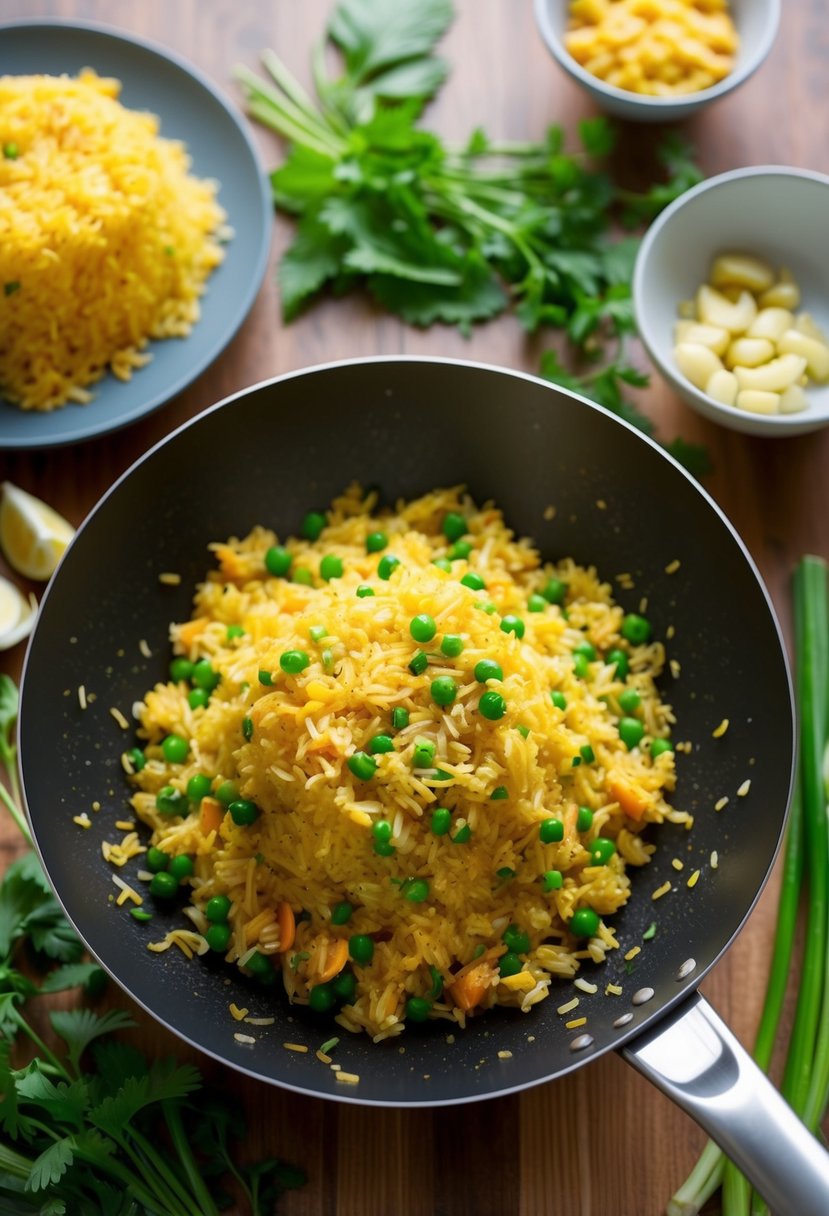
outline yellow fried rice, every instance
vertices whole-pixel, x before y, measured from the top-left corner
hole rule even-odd
[[[457,1023],[498,1003],[527,1010],[548,995],[553,979],[573,977],[585,960],[600,962],[618,945],[610,919],[630,896],[629,866],[646,865],[655,846],[641,835],[650,823],[691,821],[665,801],[675,785],[674,755],[666,744],[674,717],[654,684],[665,660],[659,640],[628,641],[622,610],[596,572],[566,559],[545,565],[530,541],[513,537],[495,505],[476,506],[461,489],[437,491],[384,512],[354,485],[307,529],[312,538],[283,540],[264,527],[212,547],[215,564],[196,591],[192,619],[171,627],[176,679],[155,686],[136,709],[143,757],[132,802],[157,851],[193,859],[193,875],[184,877],[192,926],[228,963],[267,982],[279,975],[290,1000],[332,1014],[341,1026],[381,1039],[399,1034],[408,1022],[440,1017]],[[619,723],[632,716],[637,725],[623,742]],[[488,679],[481,660],[499,665]]]

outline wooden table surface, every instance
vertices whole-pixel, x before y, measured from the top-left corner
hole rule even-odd
[[[613,1054],[563,1080],[495,1101],[429,1112],[379,1111],[297,1097],[201,1061],[208,1076],[244,1102],[251,1126],[250,1151],[276,1153],[308,1170],[308,1186],[283,1200],[289,1216],[655,1216],[684,1177],[705,1139],[697,1126]],[[252,312],[228,350],[188,390],[146,419],[108,438],[45,452],[0,454],[0,476],[34,492],[78,524],[119,472],[174,427],[234,390],[278,373],[344,356],[405,353],[475,358],[533,372],[554,334],[528,339],[514,320],[501,318],[466,339],[449,328],[416,333],[357,298],[322,303],[288,328],[281,323],[274,276],[270,270]],[[754,439],[703,422],[656,380],[641,398],[664,438],[676,434],[708,444],[716,467],[705,483],[738,528],[764,575],[786,631],[790,632],[789,580],[796,559],[805,551],[829,555],[829,514],[823,509],[829,466],[829,428],[815,435],[779,441]],[[549,57],[535,29],[530,0],[456,0],[457,19],[444,45],[452,76],[428,114],[428,122],[446,138],[461,141],[479,123],[495,138],[537,139],[552,121],[571,131],[592,106]],[[685,126],[706,175],[750,164],[780,163],[829,172],[829,32],[823,0],[786,0],[780,33],[770,58],[752,81]],[[38,16],[92,20],[147,37],[191,60],[238,102],[230,71],[238,61],[256,67],[259,50],[270,45],[306,80],[310,47],[324,29],[328,0],[0,0],[0,20]],[[742,1040],[750,1044],[759,1014],[775,915],[776,883],[773,879],[743,933],[703,986],[706,994]],[[179,1043],[141,1015],[140,1039],[152,1051],[184,1053]],[[631,164],[646,160],[654,132],[628,126],[622,142]],[[280,160],[280,142],[257,128],[256,139],[268,167]],[[15,828],[4,818],[0,824],[0,845],[6,858],[20,847]],[[274,223],[273,262],[290,237],[290,225],[281,218]],[[0,653],[0,667],[17,677],[25,648]]]

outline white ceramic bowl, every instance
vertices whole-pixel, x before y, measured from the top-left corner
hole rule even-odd
[[[641,95],[608,84],[584,70],[567,51],[562,40],[567,26],[569,0],[534,0],[536,21],[547,46],[560,65],[587,90],[604,111],[617,117],[635,121],[675,121],[691,115],[718,98],[731,92],[752,75],[769,53],[776,34],[780,18],[780,0],[730,0],[730,10],[740,36],[740,48],[734,70],[714,87],[680,97],[659,98]]]
[[[706,281],[712,259],[719,253],[735,251],[758,255],[778,269],[782,265],[791,270],[803,296],[799,311],[809,312],[826,334],[829,327],[829,176],[782,166],[761,166],[735,170],[706,180],[676,200],[651,225],[640,246],[633,277],[633,298],[638,331],[652,361],[686,403],[708,418],[735,429],[753,434],[792,435],[818,429],[829,423],[829,385],[807,385],[808,408],[793,415],[760,415],[717,403],[691,384],[678,369],[674,357],[674,330],[679,302],[692,298],[700,284]]]

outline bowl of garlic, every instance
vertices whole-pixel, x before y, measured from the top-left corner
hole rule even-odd
[[[685,402],[706,417],[737,430],[755,434],[792,435],[819,429],[829,423],[829,259],[824,255],[829,241],[829,176],[784,166],[762,166],[731,171],[709,179],[680,197],[656,219],[641,244],[633,276],[634,307],[640,336],[654,364]]]

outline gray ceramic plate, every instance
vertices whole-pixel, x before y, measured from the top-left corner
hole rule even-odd
[[[48,20],[0,25],[0,74],[75,74],[85,66],[122,81],[121,101],[129,108],[150,110],[161,118],[161,135],[186,142],[195,175],[220,181],[219,199],[236,234],[227,246],[225,262],[211,275],[202,304],[202,317],[187,338],[151,343],[152,361],[124,384],[107,375],[94,389],[94,401],[84,406],[70,405],[49,413],[23,412],[0,398],[0,449],[49,447],[75,442],[123,427],[164,404],[181,391],[217,357],[238,329],[253,304],[265,273],[273,218],[266,177],[242,117],[214,85],[194,67],[161,48],[102,26]]]

